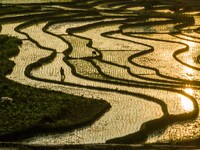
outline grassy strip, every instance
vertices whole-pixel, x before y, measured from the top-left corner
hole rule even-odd
[[[18,138],[22,138],[24,135],[19,133],[26,133],[27,136],[32,135],[35,131],[39,132],[48,131],[61,131],[79,127],[85,125],[94,121],[107,110],[111,107],[107,102],[100,100],[94,100],[86,98],[69,95],[59,92],[51,91],[44,89],[39,89],[17,83],[7,79],[5,75],[11,72],[15,62],[10,61],[8,58],[12,56],[17,55],[19,52],[18,46],[22,44],[21,41],[13,37],[9,37],[3,34],[0,38],[0,97],[7,96],[13,99],[13,103],[6,103],[0,102],[0,140],[9,140],[13,137],[15,137],[11,135],[18,135]],[[35,130],[39,128],[40,126],[40,130]]]

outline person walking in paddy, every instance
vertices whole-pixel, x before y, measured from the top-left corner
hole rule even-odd
[[[64,70],[61,66],[60,71],[61,77],[61,81],[62,83],[65,79],[65,75]]]

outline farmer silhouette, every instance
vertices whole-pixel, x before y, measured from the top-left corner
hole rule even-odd
[[[61,67],[60,70],[61,77],[61,81],[62,83],[65,79],[64,69]]]

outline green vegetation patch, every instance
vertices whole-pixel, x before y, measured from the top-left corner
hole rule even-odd
[[[64,94],[64,93],[54,91],[50,91],[45,89],[40,89],[27,86],[14,82],[5,78],[6,74],[11,72],[14,65],[14,63],[7,58],[18,54],[19,52],[18,46],[22,45],[22,41],[14,37],[11,37],[3,34],[0,38],[0,98],[5,97],[13,98],[13,102],[4,102],[0,101],[0,137],[6,137],[6,135],[11,135],[23,131],[27,131],[31,132],[30,128],[31,129],[37,128],[39,132],[48,131],[53,131],[66,130],[82,126],[90,123],[97,119],[101,115],[110,108],[110,105],[106,102],[102,100],[96,100]]]

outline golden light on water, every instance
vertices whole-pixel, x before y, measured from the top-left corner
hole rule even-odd
[[[183,42],[189,46],[189,51],[184,54],[184,57],[188,59],[184,59],[184,62],[188,64],[193,66],[195,65],[194,60],[192,57],[192,51],[194,51],[197,47],[197,42],[188,41],[193,39],[189,37],[186,38],[189,40],[186,40]],[[191,100],[185,96],[184,95],[180,95],[181,103],[181,105],[185,111],[189,111],[188,112],[193,110],[194,108],[194,106]],[[195,70],[187,66],[184,66],[183,69],[183,73],[186,74],[187,79],[189,80],[193,80],[195,72]],[[187,87],[183,89],[184,92],[192,96],[193,96],[194,92],[193,88]],[[188,30],[190,30],[189,28]]]
[[[189,42],[188,40],[187,45],[191,48],[189,49],[196,47],[197,45],[197,43],[195,42]]]
[[[188,111],[188,112],[193,110],[194,108],[192,101],[188,98],[186,96],[180,95],[181,101],[181,106],[182,106],[184,110]],[[192,88],[186,88],[184,89],[185,93],[186,93],[190,95],[193,95],[194,91]]]
[[[194,69],[191,68],[187,66],[185,66],[184,65],[183,70],[186,75],[188,80],[193,80],[194,75],[195,73]],[[190,65],[194,65],[194,61],[192,59],[188,59],[187,58],[186,63]]]
[[[191,80],[193,79],[194,70],[188,67],[184,67],[184,71],[186,74],[188,79]]]

